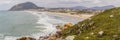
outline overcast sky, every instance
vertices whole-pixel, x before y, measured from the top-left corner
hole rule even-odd
[[[0,10],[6,10],[10,8],[14,5],[18,4],[19,3],[28,2],[26,1],[32,2],[39,6],[44,7],[67,7],[80,6],[92,7],[97,6],[102,6],[111,5],[120,6],[120,0],[0,0]]]

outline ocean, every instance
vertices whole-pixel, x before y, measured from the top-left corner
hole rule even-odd
[[[37,12],[32,12],[18,11],[0,11],[0,40],[15,40],[17,38],[24,36],[29,36],[35,38],[39,38],[41,36],[46,36],[52,33],[55,33],[56,31],[56,30],[55,26],[58,25],[62,25],[68,22],[71,22],[75,24],[80,21],[82,21],[82,19],[77,18],[63,15],[53,14],[48,13],[44,12],[36,13]]]

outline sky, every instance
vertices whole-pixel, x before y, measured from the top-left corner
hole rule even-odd
[[[80,6],[93,7],[98,6],[102,6],[113,5],[119,7],[120,5],[120,0],[0,0],[0,10],[7,10],[11,8],[13,6],[20,3],[29,2],[27,1],[32,2],[41,7],[51,7],[49,8],[53,7],[51,8],[58,7],[69,7]]]

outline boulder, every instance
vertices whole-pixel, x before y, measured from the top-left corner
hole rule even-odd
[[[35,38],[27,37],[23,37],[21,38],[16,39],[18,40],[37,40]]]
[[[104,31],[99,31],[97,36],[100,37],[102,37],[104,35]]]
[[[94,35],[93,31],[91,34],[90,32],[90,35]]]
[[[110,18],[114,17],[114,15],[110,15]]]
[[[71,23],[66,23],[64,26],[64,28],[69,28],[70,27],[74,25]]]
[[[104,31],[99,31],[101,32],[98,32],[99,35],[103,35]]]
[[[84,37],[87,39],[89,39],[89,37]]]
[[[59,25],[58,26],[57,24],[56,29],[60,31],[63,30],[63,27]]]
[[[64,39],[66,40],[74,40],[75,36],[73,35],[74,36],[69,36]]]

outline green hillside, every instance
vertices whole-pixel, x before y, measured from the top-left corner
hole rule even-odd
[[[81,22],[80,22],[72,27],[67,29],[63,31],[62,30],[62,35],[65,39],[65,37],[71,35],[75,35],[75,36],[74,40],[120,40],[120,8],[112,8],[114,9],[110,9],[103,12],[88,19]]]

